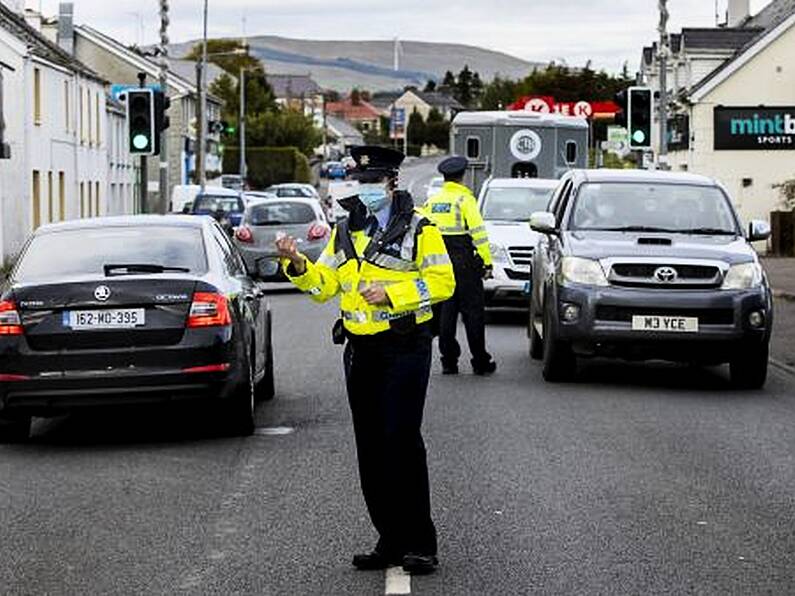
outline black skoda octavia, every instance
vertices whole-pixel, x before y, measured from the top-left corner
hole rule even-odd
[[[223,411],[226,429],[240,435],[253,433],[255,400],[273,397],[273,367],[270,311],[262,290],[223,230],[211,218],[175,216],[133,216],[75,221],[38,228],[24,248],[10,276],[0,290],[0,441],[22,440],[28,437],[32,416],[53,416],[82,407],[167,402],[178,400],[214,400]]]
[[[544,360],[543,375],[550,382],[572,378],[578,357],[603,356],[639,360],[658,359],[712,365],[729,363],[733,385],[743,388],[761,388],[766,381],[773,316],[772,294],[752,243],[766,240],[771,232],[766,221],[754,221],[744,228],[724,187],[712,179],[693,174],[613,170],[571,171],[562,178],[548,212],[532,214],[531,227],[545,235],[535,255],[528,331],[531,356]]]

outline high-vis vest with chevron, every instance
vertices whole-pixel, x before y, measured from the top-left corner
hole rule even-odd
[[[492,260],[487,231],[473,194],[466,186],[453,182],[445,182],[440,192],[430,198],[421,210],[439,229],[444,236],[460,236],[469,235],[476,250],[486,266],[492,265]]]
[[[390,329],[395,320],[413,316],[418,324],[429,322],[433,318],[431,305],[451,298],[455,289],[455,280],[452,266],[439,230],[420,213],[414,211],[412,197],[404,193],[396,193],[392,208],[393,212],[386,230],[371,237],[364,231],[350,231],[348,220],[341,221],[335,229],[329,242],[316,263],[307,262],[307,271],[301,276],[291,276],[288,260],[283,263],[284,271],[295,285],[317,302],[325,302],[339,295],[343,321],[347,330],[354,335],[373,335]],[[372,306],[365,301],[360,293],[370,285],[383,285],[389,300],[390,306]]]

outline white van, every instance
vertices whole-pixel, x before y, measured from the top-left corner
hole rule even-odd
[[[190,207],[200,191],[200,185],[173,185],[169,211],[173,213],[183,213],[186,206]]]
[[[328,198],[330,202],[330,211],[329,218],[332,223],[336,223],[348,215],[348,212],[339,205],[339,200],[358,195],[359,185],[357,181],[335,181],[328,184]]]

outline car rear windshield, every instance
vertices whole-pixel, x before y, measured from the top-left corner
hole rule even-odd
[[[274,202],[250,207],[248,221],[251,225],[258,226],[296,224],[307,224],[315,221],[317,217],[312,207],[306,204],[297,202]]]
[[[519,187],[509,188],[492,187],[487,190],[483,205],[483,216],[485,220],[524,221],[528,221],[533,213],[540,211],[546,211],[554,189],[534,188],[523,188]]]
[[[580,188],[570,220],[570,228],[580,230],[671,232],[733,235],[738,233],[738,224],[728,199],[718,187],[674,184],[612,183],[586,183]]]
[[[220,210],[226,213],[241,211],[240,201],[237,197],[223,196],[205,195],[197,198],[193,208],[194,212],[216,212]]]
[[[274,191],[278,197],[290,198],[292,197],[297,198],[308,198],[312,195],[307,191],[300,188],[278,188]]]
[[[59,279],[72,276],[105,275],[104,266],[111,264],[142,264],[184,269],[196,274],[206,273],[208,267],[201,230],[193,228],[158,226],[142,227],[115,227],[73,230],[43,234],[34,237],[21,258],[15,274],[16,281],[26,282]]]

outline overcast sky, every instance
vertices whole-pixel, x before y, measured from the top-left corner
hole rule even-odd
[[[654,39],[658,20],[657,0],[468,0],[464,3],[438,0],[209,0],[209,36],[232,36],[241,34],[245,15],[249,35],[267,34],[314,39],[390,39],[397,36],[404,40],[460,42],[509,53],[524,59],[543,61],[565,59],[570,65],[581,65],[591,58],[596,67],[617,70],[628,60],[632,72],[637,69],[641,47]],[[127,43],[158,41],[158,0],[75,0],[76,22],[90,24]],[[200,36],[203,0],[171,0],[171,41],[186,41]],[[671,31],[686,26],[713,26],[715,22],[715,0],[670,0]],[[57,13],[58,0],[27,0],[28,7],[41,7],[47,16]],[[769,0],[751,0],[752,13],[760,10]],[[724,13],[727,0],[718,0],[719,10]]]

